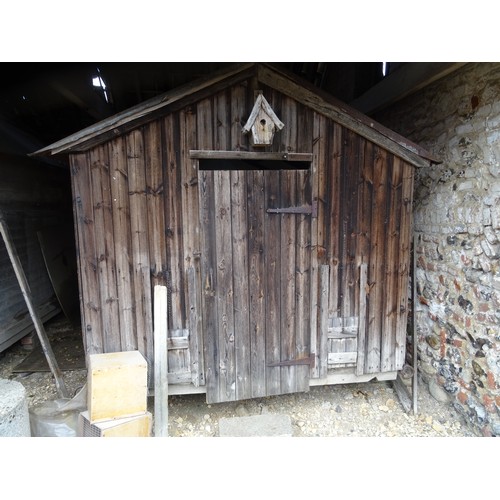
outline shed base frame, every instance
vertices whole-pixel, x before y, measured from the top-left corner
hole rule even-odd
[[[335,385],[354,383],[365,383],[373,380],[382,381],[389,381],[396,380],[398,372],[394,371],[390,372],[356,375],[352,369],[346,368],[348,369],[338,370],[328,374],[326,378],[316,379],[309,379],[310,386]],[[168,388],[168,395],[176,395],[201,394],[206,393],[206,386],[200,386],[196,387],[191,384],[170,384]],[[152,390],[149,391],[149,397],[154,395]]]
[[[336,370],[328,374],[326,378],[316,379],[310,379],[310,386],[333,385],[356,383],[365,383],[373,380],[382,381],[386,381],[395,380],[397,377],[397,371],[373,373],[368,374],[356,375],[352,369],[347,369],[343,370]]]

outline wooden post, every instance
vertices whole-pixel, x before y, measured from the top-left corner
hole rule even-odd
[[[155,437],[168,437],[168,360],[167,349],[168,319],[167,296],[167,286],[156,285],[154,288],[154,429]]]
[[[404,409],[408,414],[412,409],[415,416],[417,413],[417,382],[418,378],[417,367],[417,345],[415,318],[416,296],[416,259],[415,255],[416,239],[414,236],[413,247],[413,252],[411,253],[412,281],[412,289],[411,293],[412,297],[412,311],[411,315],[412,325],[413,353],[412,358],[413,368],[412,389],[411,399],[409,393],[409,392],[399,372],[394,383],[394,388]]]
[[[418,368],[418,358],[416,323],[416,305],[417,297],[416,274],[416,248],[417,238],[414,234],[413,241],[412,264],[412,315],[412,323],[413,357],[413,372],[412,389],[413,411],[414,415],[417,415]]]
[[[2,213],[0,213],[0,229],[5,245],[24,298],[37,333],[44,353],[51,371],[54,375],[57,392],[60,398],[68,398],[69,396],[63,378],[42,323],[37,312],[32,299],[30,287],[23,269],[8,228]]]

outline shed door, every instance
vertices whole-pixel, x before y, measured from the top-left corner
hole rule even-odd
[[[314,215],[311,203],[310,175],[308,170],[200,170],[199,175],[202,247],[201,252],[203,308],[202,312],[207,394],[207,402],[221,402],[288,393],[307,391],[309,387],[310,355],[310,306],[311,220]]]

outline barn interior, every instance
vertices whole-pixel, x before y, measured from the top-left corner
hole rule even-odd
[[[54,211],[64,214],[65,224],[64,240],[70,249],[68,259],[73,258],[72,239],[71,188],[67,162],[62,159],[42,158],[30,159],[29,155],[35,151],[93,124],[188,82],[229,66],[230,62],[115,63],[69,62],[26,63],[3,63],[0,93],[0,152],[3,158],[5,181],[8,185],[2,203],[5,209],[17,203],[22,210],[22,199],[29,199],[41,209],[51,205],[46,217],[54,217]],[[284,62],[276,64],[299,76],[320,89],[367,114],[378,111],[460,67],[458,63],[322,62]],[[77,289],[73,279],[70,284],[66,283],[72,297],[63,307],[74,318],[77,313]],[[11,174],[14,170],[10,163],[17,163],[22,160],[25,165],[28,182],[16,180]],[[13,305],[11,310],[4,311],[3,326],[8,325],[19,312]],[[38,191],[53,192],[38,199],[34,192],[38,184]],[[24,331],[2,344],[3,349],[19,338]],[[52,178],[50,185],[41,183],[40,175],[46,179]],[[74,272],[77,265],[69,264],[68,272]],[[37,265],[43,266],[43,260],[38,258]],[[22,191],[25,195],[12,195]]]
[[[30,153],[140,103],[196,79],[229,66],[231,62],[115,63],[76,63],[54,62],[50,63],[2,63],[4,77],[1,84],[0,131],[0,151],[3,157],[4,180],[8,187],[2,203],[5,211],[15,206],[23,212],[22,199],[31,199],[33,205],[30,209],[43,213],[40,224],[49,225],[57,212],[64,214],[65,228],[58,239],[64,243],[66,261],[74,256],[72,228],[71,189],[67,163],[64,158],[29,158]],[[441,63],[417,64],[370,62],[358,63],[338,62],[286,62],[276,64],[303,78],[316,87],[349,104],[353,104],[366,113],[377,110],[454,69],[458,65]],[[31,277],[34,294],[42,296],[36,306],[48,309],[42,319],[47,320],[62,309],[75,323],[78,313],[76,275],[76,264],[71,263],[57,273],[72,273],[72,278],[59,276],[59,287],[66,287],[66,291],[57,290],[55,294],[60,299],[64,296],[66,302],[59,309],[50,295],[51,287],[37,249],[28,250],[28,246],[36,243],[21,243],[20,251],[33,252],[29,266],[41,268],[36,278]],[[4,308],[1,323],[8,330],[24,305],[19,297],[18,303]],[[2,350],[23,337],[30,327],[29,318],[25,316],[23,326],[16,326],[16,334],[2,341]],[[25,168],[29,183],[21,182],[12,175],[14,168]],[[46,193],[52,190],[51,195],[37,197],[36,190]],[[15,167],[7,164],[18,164],[21,159],[24,163]],[[18,193],[24,191],[24,195],[12,195],[14,191]],[[14,226],[20,222],[16,219],[11,222]]]
[[[50,204],[48,218],[58,212],[64,215],[65,221],[71,226],[71,187],[67,163],[60,159],[30,159],[28,155],[43,147],[113,115],[195,79],[233,64],[228,62],[158,62],[150,63],[70,62],[26,63],[2,63],[2,79],[0,93],[0,155],[6,172],[15,170],[20,162],[28,162],[22,182],[14,177],[3,177],[11,180],[4,192],[4,200],[0,199],[0,209],[13,207],[20,211],[27,199],[33,200],[37,182],[42,182],[36,172],[47,172],[47,177],[57,189],[52,200],[39,193],[30,210]],[[384,117],[384,111],[461,69],[466,63],[422,62],[401,63],[393,62],[282,62],[277,64],[303,78],[319,89],[328,93],[369,116]],[[67,306],[75,314],[74,304],[78,301],[77,290],[72,288],[73,299]],[[1,320],[10,324],[14,318],[7,315],[13,311],[7,311]],[[65,236],[67,244],[71,246],[73,234],[70,230]],[[43,259],[38,259],[37,266],[45,273]],[[64,306],[59,302],[60,310],[65,310]],[[11,194],[25,190],[24,194]],[[77,265],[69,265],[70,269],[75,269]]]

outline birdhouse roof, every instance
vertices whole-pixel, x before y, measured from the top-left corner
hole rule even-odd
[[[259,112],[262,110],[269,116],[279,131],[284,127],[284,125],[277,116],[261,92],[257,97],[254,106],[250,115],[246,123],[242,129],[243,133],[248,133],[251,129],[259,115]]]

